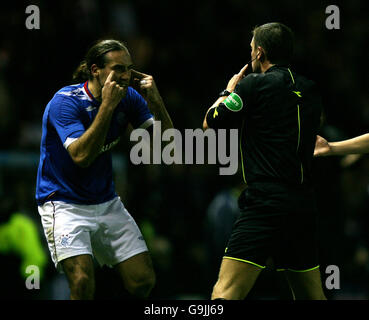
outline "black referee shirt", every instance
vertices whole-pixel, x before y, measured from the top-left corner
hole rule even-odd
[[[321,108],[321,98],[317,90],[315,83],[293,72],[287,67],[274,65],[264,73],[251,73],[239,82],[232,94],[217,107],[210,110],[206,119],[209,128],[239,128],[239,145],[241,156],[243,176],[246,183],[250,185],[254,182],[272,181],[296,185],[311,184],[311,169],[316,136],[320,121]]]

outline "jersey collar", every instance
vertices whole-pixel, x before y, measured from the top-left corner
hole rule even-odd
[[[92,94],[88,88],[88,81],[86,81],[83,86],[86,93],[92,102],[97,103],[95,104],[99,104],[99,103]]]
[[[274,65],[264,72],[266,73],[274,70],[280,68],[288,68],[288,64],[276,64]]]

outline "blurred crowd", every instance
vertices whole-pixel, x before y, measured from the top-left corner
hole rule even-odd
[[[321,91],[325,110],[320,134],[331,141],[344,139],[369,132],[369,100],[368,81],[364,67],[368,52],[369,23],[367,2],[356,0],[337,4],[340,9],[340,30],[328,30],[325,26],[325,9],[330,3],[323,1],[260,0],[202,1],[87,0],[47,1],[36,0],[8,2],[0,12],[0,274],[8,274],[0,294],[0,298],[55,299],[68,298],[68,289],[63,275],[57,274],[49,256],[34,198],[35,184],[41,134],[41,122],[44,108],[57,90],[71,82],[73,72],[83,58],[87,48],[98,39],[111,38],[122,40],[127,44],[137,70],[153,75],[176,129],[200,128],[206,111],[229,80],[250,58],[251,29],[257,25],[274,21],[285,23],[293,29],[296,39],[294,70],[317,82]],[[216,165],[132,165],[129,160],[130,143],[128,134],[113,152],[124,169],[116,170],[117,191],[143,231],[152,255],[158,282],[151,295],[158,299],[208,299],[215,282],[224,246],[232,224],[238,213],[237,196],[243,187],[241,175],[219,176]],[[338,265],[340,272],[340,289],[326,290],[327,297],[333,299],[369,299],[369,158],[365,155],[314,159],[315,182],[320,213],[320,256],[323,285],[327,276],[325,272],[327,265]],[[19,270],[25,258],[19,246],[28,239],[24,228],[33,223],[33,238],[43,250],[45,257],[38,251],[32,255],[42,267],[41,289],[28,291],[24,285],[26,275]],[[276,273],[270,268],[263,273],[250,295],[250,299],[291,299],[282,275]],[[97,299],[129,298],[118,284],[114,272],[107,268],[97,268]],[[30,4],[39,5],[41,18],[39,31],[25,28],[25,8]],[[11,223],[15,213],[22,214],[26,222],[15,228]]]

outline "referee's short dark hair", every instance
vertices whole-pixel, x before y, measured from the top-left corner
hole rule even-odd
[[[256,49],[259,45],[265,50],[266,59],[275,64],[289,64],[292,58],[293,54],[293,47],[294,37],[293,33],[290,28],[283,24],[276,22],[261,25],[254,28],[252,32],[254,39],[254,44]]]

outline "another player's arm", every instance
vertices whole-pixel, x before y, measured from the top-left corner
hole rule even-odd
[[[79,166],[84,168],[90,166],[91,164],[100,153],[100,151],[105,141],[113,113],[120,100],[123,98],[124,90],[115,81],[111,81],[114,71],[112,71],[107,78],[102,89],[102,102],[99,108],[99,110],[94,120],[88,129],[76,140],[68,146],[68,152],[75,163]]]
[[[228,91],[231,93],[233,92],[236,86],[242,79],[245,75],[246,71],[248,67],[247,63],[240,71],[239,73],[234,75],[228,83],[226,89]],[[209,115],[214,116],[214,113],[217,112],[216,109],[219,105],[221,103],[228,97],[226,96],[222,97],[219,97],[215,102],[207,111],[205,117],[203,121],[203,130],[205,130],[209,128],[208,122],[207,119]]]
[[[317,135],[315,148],[314,152],[314,156],[320,156],[339,155],[356,154],[360,154],[369,153],[369,134],[365,134],[351,139],[335,142],[329,142],[325,139]]]

